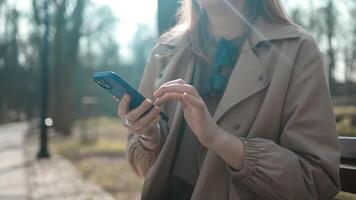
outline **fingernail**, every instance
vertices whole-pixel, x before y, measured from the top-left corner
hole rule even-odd
[[[153,104],[156,105],[158,104],[159,100],[159,98],[155,99],[155,100]]]
[[[131,100],[131,94],[130,96],[127,92],[126,95],[129,100],[130,98]]]
[[[160,89],[159,89],[155,91],[153,95],[156,97],[157,97],[160,92]]]
[[[153,102],[152,101],[148,99],[147,103],[148,101],[148,105],[152,106],[153,104]]]

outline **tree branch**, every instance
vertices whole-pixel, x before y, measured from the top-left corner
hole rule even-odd
[[[37,0],[32,0],[32,6],[33,10],[34,18],[36,25],[40,25],[42,22],[41,17],[40,19],[38,4]]]

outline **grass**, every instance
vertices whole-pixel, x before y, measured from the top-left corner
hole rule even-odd
[[[100,138],[94,143],[84,144],[77,138],[62,138],[51,144],[52,148],[57,152],[66,157],[71,158],[82,157],[86,155],[93,155],[114,156],[114,157],[118,156],[122,157],[125,152],[126,145],[126,141],[116,141],[104,138]]]
[[[107,191],[111,193],[118,199],[139,199],[142,186],[142,182],[131,170],[126,160],[122,159],[115,160],[110,158],[102,158],[92,157],[90,158],[82,159],[76,163],[76,165],[82,173],[85,178],[101,186]]]
[[[126,139],[127,135],[126,131],[119,120],[110,118],[102,117],[83,121],[76,124],[74,131],[74,135],[70,137],[56,136],[56,138],[51,140],[51,147],[54,151],[71,160],[83,175],[83,177],[99,185],[118,199],[123,199],[128,200],[133,199],[139,199],[143,183],[143,180],[134,174],[129,165],[125,156],[125,151],[127,143]],[[351,120],[347,117],[343,117],[337,124],[339,135],[346,136],[356,136],[356,127],[352,126]],[[349,115],[351,112],[356,111],[356,107],[334,107],[336,115]],[[340,192],[336,198],[339,200],[356,200],[356,195],[344,192]]]
[[[356,195],[351,193],[344,192],[340,192],[335,198],[335,200],[356,200]]]
[[[334,110],[336,117],[341,119],[337,121],[337,127],[339,135],[339,136],[343,136],[356,137],[356,126],[352,125],[352,119],[355,119],[356,117],[356,106],[334,106]]]
[[[99,185],[118,199],[132,200],[139,199],[143,183],[143,179],[139,178],[131,169],[127,161],[125,153],[126,145],[127,145],[126,138],[127,134],[118,119],[102,118],[87,120],[85,123],[81,122],[76,124],[73,136],[68,137],[56,136],[51,141],[51,147],[53,151],[71,160],[80,171],[85,179],[89,180]],[[83,129],[87,131],[86,133],[82,133]],[[82,127],[84,125],[87,127]],[[84,137],[82,136],[88,134]]]
[[[351,120],[348,118],[346,118],[341,121],[337,123],[337,127],[339,135],[340,136],[356,137],[356,127],[349,125],[351,124]]]

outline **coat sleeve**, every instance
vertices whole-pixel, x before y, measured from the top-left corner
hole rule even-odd
[[[131,166],[136,173],[140,176],[145,176],[150,168],[154,163],[159,154],[161,148],[152,151],[145,148],[140,141],[137,136],[133,133],[129,133],[128,139],[127,154],[128,159]],[[156,77],[159,72],[156,72],[159,70],[160,64],[155,57],[158,49],[159,49],[159,45],[156,45],[151,52],[147,61],[141,81],[138,89],[141,93],[141,94],[147,98],[152,99],[155,88],[155,84]],[[166,129],[165,124],[161,123],[159,125],[159,130],[161,135],[162,141],[162,145],[165,140],[165,136],[162,132]]]
[[[228,166],[228,170],[234,178],[251,191],[262,199],[281,200],[286,200],[291,199],[295,200],[314,199],[325,200],[332,199],[338,193],[340,188],[339,177],[339,157],[337,133],[327,79],[326,78],[322,56],[319,50],[312,55],[308,55],[295,65],[291,77],[283,111],[281,132],[279,145],[270,140],[259,138],[241,138],[245,146],[245,156],[243,162],[243,167],[237,171]]]

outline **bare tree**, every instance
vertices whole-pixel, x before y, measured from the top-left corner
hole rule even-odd
[[[70,1],[64,0],[57,0],[55,3],[54,42],[53,46],[54,50],[54,102],[55,102],[53,106],[55,126],[56,130],[64,134],[70,134],[72,125],[74,120],[74,80],[78,62],[79,46],[79,42],[82,35],[81,32],[83,21],[83,17],[87,1],[83,0]],[[75,6],[71,11],[70,6]],[[69,4],[74,2],[74,5]]]
[[[356,22],[353,20],[350,21],[350,25],[351,29],[349,30],[351,34],[347,43],[344,47],[343,50],[344,59],[345,67],[346,91],[349,95],[355,93],[356,88],[354,88],[356,84],[355,85],[356,69]],[[352,19],[356,17],[356,2],[352,1],[348,3],[350,3],[349,10],[350,15]]]
[[[336,29],[338,21],[337,20],[337,11],[334,2],[334,0],[328,0],[324,9],[324,20],[326,33],[327,45],[327,49],[326,56],[328,71],[327,69],[330,89],[332,94],[336,93],[335,92],[336,83],[334,75],[334,72],[336,64],[336,50],[334,45],[334,41],[336,37]]]

